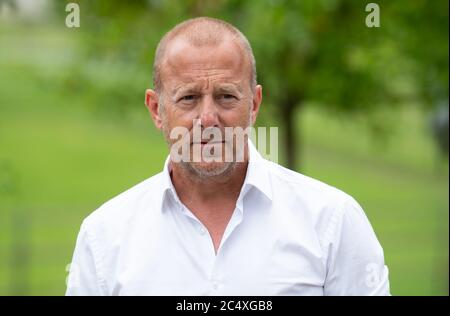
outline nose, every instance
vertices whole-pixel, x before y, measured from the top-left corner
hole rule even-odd
[[[219,125],[219,115],[217,107],[212,96],[210,95],[205,95],[202,101],[202,103],[200,109],[199,117],[201,121],[202,128],[214,127],[218,127]]]

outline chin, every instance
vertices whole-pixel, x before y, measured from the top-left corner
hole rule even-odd
[[[188,168],[192,171],[197,175],[203,177],[211,177],[224,175],[230,172],[233,168],[235,164],[232,162],[198,162],[194,163],[188,163]]]

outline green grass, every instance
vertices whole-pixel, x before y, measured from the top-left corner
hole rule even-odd
[[[65,289],[66,265],[70,262],[78,230],[83,218],[108,199],[161,170],[167,151],[161,135],[155,130],[139,96],[129,105],[134,108],[128,117],[102,115],[107,109],[102,112],[91,111],[89,105],[95,101],[95,85],[89,90],[76,90],[69,94],[61,88],[62,72],[67,71],[71,56],[77,56],[76,36],[66,30],[42,29],[0,28],[0,45],[9,49],[0,51],[0,164],[2,172],[0,185],[0,295],[11,294],[13,286],[26,282],[22,294],[57,295],[63,294]],[[448,295],[448,162],[439,162],[434,146],[427,135],[423,114],[413,106],[402,112],[391,110],[388,114],[401,122],[385,145],[373,139],[362,120],[333,117],[330,113],[309,107],[298,117],[300,129],[298,133],[303,145],[301,158],[302,172],[342,189],[356,198],[365,210],[385,251],[385,257],[390,270],[391,290],[393,295]],[[13,241],[29,245],[29,272],[21,276],[20,266],[11,266]],[[23,234],[18,234],[23,227],[11,225],[13,218],[28,218],[29,229]],[[31,43],[39,48],[37,54],[28,54]],[[147,87],[142,80],[142,92]]]

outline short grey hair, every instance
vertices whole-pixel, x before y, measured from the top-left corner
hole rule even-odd
[[[199,47],[207,45],[218,45],[224,40],[224,34],[230,35],[237,40],[238,44],[242,47],[250,63],[250,86],[253,92],[257,83],[256,64],[252,49],[250,44],[246,37],[234,26],[222,20],[208,17],[199,17],[190,19],[178,24],[168,32],[164,36],[160,41],[157,47],[154,60],[153,69],[153,83],[155,91],[159,94],[163,88],[161,76],[162,65],[165,53],[169,42],[173,39],[178,36],[185,38],[188,42],[194,46]]]

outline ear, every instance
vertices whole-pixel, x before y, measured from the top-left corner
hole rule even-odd
[[[261,85],[257,85],[254,92],[253,97],[251,115],[252,123],[253,125],[256,121],[257,116],[259,111],[262,100],[262,87]]]
[[[159,112],[159,98],[155,91],[151,89],[147,89],[145,93],[145,104],[152,118],[157,129],[162,129],[162,119]]]

